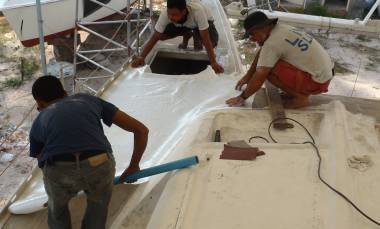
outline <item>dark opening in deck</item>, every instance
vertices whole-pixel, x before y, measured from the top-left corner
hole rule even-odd
[[[179,53],[171,52],[159,51],[154,58],[150,66],[153,73],[161,74],[174,75],[185,75],[196,74],[201,72],[206,69],[209,64],[208,56],[204,53]]]

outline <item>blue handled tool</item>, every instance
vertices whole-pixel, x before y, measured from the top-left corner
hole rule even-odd
[[[122,183],[136,180],[142,178],[158,174],[171,171],[173,170],[185,168],[199,163],[199,160],[197,156],[192,156],[187,158],[186,158],[167,163],[160,165],[154,166],[149,168],[143,169],[126,177],[124,181],[120,181],[120,176],[116,176],[114,179],[114,185]]]

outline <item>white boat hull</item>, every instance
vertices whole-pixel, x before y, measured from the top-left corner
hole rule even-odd
[[[44,37],[46,41],[56,38],[56,37],[71,33],[75,27],[76,0],[60,0],[62,1],[46,2],[41,4]],[[23,5],[10,5],[10,3],[6,3],[0,8],[12,28],[23,45],[27,47],[33,46],[39,43],[38,26],[36,4],[30,5],[25,4]],[[82,19],[82,21],[96,21],[116,13],[115,11],[102,7],[84,18],[84,12],[83,1],[79,1],[78,14],[78,19]],[[107,5],[108,6],[114,9],[121,10],[127,7],[127,1],[111,0]]]

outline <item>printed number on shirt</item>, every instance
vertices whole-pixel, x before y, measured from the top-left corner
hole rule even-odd
[[[291,40],[285,39],[285,41],[292,45],[292,46],[297,47],[301,49],[301,51],[306,51],[308,50],[311,43],[312,43],[313,39],[310,35],[307,34],[302,31],[295,29],[294,29],[289,30],[299,36],[298,37],[297,39]]]

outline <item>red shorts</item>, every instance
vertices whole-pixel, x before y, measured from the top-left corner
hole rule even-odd
[[[328,91],[328,87],[330,83],[330,80],[324,83],[318,83],[314,81],[309,73],[305,72],[286,62],[280,59],[276,64],[272,72],[273,74],[277,76],[278,80],[282,83],[287,87],[295,92],[307,95],[324,93]]]

